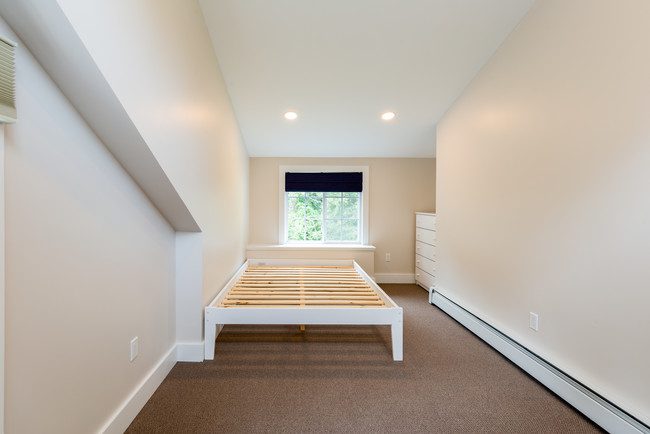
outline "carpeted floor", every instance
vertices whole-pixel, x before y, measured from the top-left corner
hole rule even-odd
[[[226,326],[217,339],[215,360],[201,363],[178,363],[128,429],[127,433],[575,433],[602,432],[596,426],[437,308],[428,304],[426,291],[414,285],[381,285],[404,310],[404,362],[392,362],[389,326],[309,326],[302,334],[297,326]]]

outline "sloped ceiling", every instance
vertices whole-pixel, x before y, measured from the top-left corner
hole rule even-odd
[[[200,228],[131,118],[72,26],[56,0],[22,0],[18,1],[0,0],[0,15],[7,21],[14,31],[113,155],[130,175],[175,230],[187,232],[198,232]]]
[[[475,75],[533,4],[535,0],[405,0],[400,2],[381,0],[340,0],[318,1],[292,0],[199,0],[250,156],[330,157],[435,157],[435,129],[437,123]],[[382,121],[379,114],[392,110],[398,115],[390,122]],[[289,110],[297,111],[299,118],[294,121],[284,120],[283,113]]]

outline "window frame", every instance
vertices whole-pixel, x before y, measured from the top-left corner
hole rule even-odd
[[[328,246],[340,244],[351,245],[367,245],[368,241],[369,180],[369,166],[337,166],[331,165],[318,166],[311,165],[307,166],[279,166],[279,225],[278,234],[279,244],[288,245],[293,245]],[[363,190],[360,194],[360,215],[359,222],[360,228],[359,241],[355,242],[335,241],[288,241],[288,217],[286,212],[287,206],[287,195],[285,191],[285,174],[288,172],[312,172],[316,173],[323,172],[361,172],[363,180]]]

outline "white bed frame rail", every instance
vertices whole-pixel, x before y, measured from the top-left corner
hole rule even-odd
[[[403,361],[403,311],[367,274],[354,260],[266,260],[256,259],[246,261],[228,283],[205,309],[205,360],[214,360],[215,344],[217,336],[225,324],[314,325],[391,325],[393,360],[398,361]],[[218,307],[227,296],[249,265],[286,266],[353,266],[366,282],[384,302],[385,306],[375,308],[371,307],[356,308],[352,307],[338,307],[264,308],[250,306],[244,307]]]

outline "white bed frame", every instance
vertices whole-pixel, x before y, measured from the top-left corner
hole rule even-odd
[[[354,260],[272,260],[252,259],[245,262],[235,275],[205,309],[205,340],[204,347],[206,360],[214,360],[216,336],[226,324],[305,325],[391,325],[391,331],[393,358],[396,361],[403,361],[403,311],[365,272]],[[274,308],[249,306],[219,307],[249,266],[353,266],[363,279],[384,303],[382,307],[315,307],[311,306],[299,307],[280,307]]]

